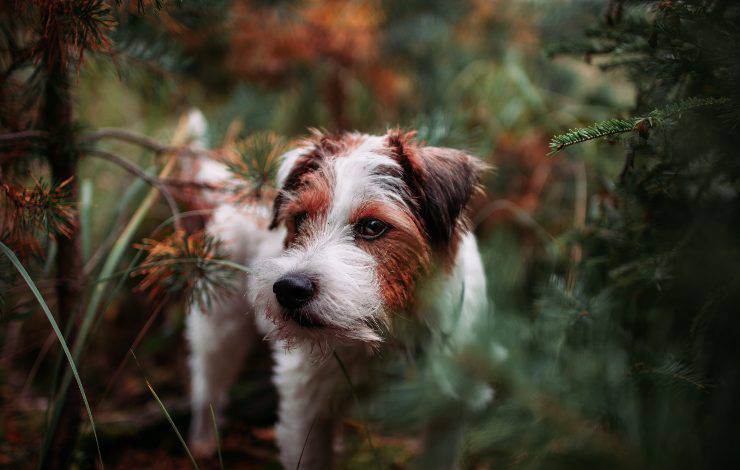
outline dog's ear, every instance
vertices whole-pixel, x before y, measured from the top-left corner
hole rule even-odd
[[[394,159],[401,165],[404,179],[414,200],[432,245],[443,247],[449,245],[463,221],[465,209],[474,194],[482,190],[480,184],[481,175],[488,168],[482,161],[462,151],[449,148],[423,146],[414,140],[415,133],[403,133],[399,131],[390,131],[388,137]]]
[[[325,156],[336,153],[341,147],[340,142],[340,136],[327,134],[328,133],[315,129],[311,129],[311,136],[304,140],[299,147],[282,155],[276,178],[277,182],[278,193],[273,204],[272,218],[269,229],[274,229],[280,224],[280,211],[292,192],[299,188],[303,183],[305,175],[318,169]]]
[[[318,169],[324,155],[336,150],[336,142],[332,138],[317,130],[312,130],[312,136],[302,142],[302,145],[295,149],[287,152],[281,156],[276,178],[278,193],[273,204],[272,219],[268,229],[276,229],[280,222],[280,211],[289,198],[290,193],[299,188],[302,184],[304,175]]]
[[[304,147],[300,147],[287,152],[280,157],[280,162],[276,177],[276,181],[278,192],[273,203],[271,222],[268,228],[271,230],[277,228],[280,223],[280,213],[283,206],[287,202],[289,193],[299,185],[302,176],[306,173],[316,168],[318,163],[311,153],[310,148]]]

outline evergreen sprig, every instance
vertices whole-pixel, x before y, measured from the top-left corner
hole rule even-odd
[[[650,129],[670,119],[700,107],[711,107],[723,105],[727,100],[723,98],[690,98],[683,101],[669,105],[661,109],[656,109],[646,116],[621,119],[616,118],[598,122],[583,128],[571,129],[566,133],[554,136],[549,143],[551,151],[547,154],[552,156],[567,147],[588,141],[630,132],[635,132],[645,136]]]
[[[551,139],[549,146],[551,150],[548,155],[554,155],[565,148],[579,143],[633,131],[641,118],[629,118],[627,119],[611,119],[595,123],[590,126],[583,128],[571,129],[566,133],[555,136]]]
[[[0,200],[0,237],[22,252],[27,251],[38,252],[40,247],[35,235],[42,234],[53,238],[58,236],[69,237],[75,225],[74,214],[74,209],[69,199],[69,186],[71,178],[55,185],[40,181],[36,181],[33,187],[27,188],[18,186],[8,182],[0,184],[0,192],[3,196]]]
[[[288,141],[281,136],[271,132],[258,132],[243,140],[236,142],[234,146],[235,158],[224,161],[229,170],[245,188],[248,194],[259,193],[264,187],[269,185],[274,179],[278,164],[279,157],[288,150]],[[246,191],[237,191],[243,193]]]
[[[185,292],[189,303],[193,300],[206,311],[212,302],[231,292],[235,287],[234,271],[218,261],[222,258],[219,241],[203,232],[189,233],[179,230],[163,240],[144,239],[137,247],[145,251],[147,255],[144,261],[132,272],[132,276],[142,276],[137,289],[148,293],[151,301],[161,301],[168,295],[180,295]]]

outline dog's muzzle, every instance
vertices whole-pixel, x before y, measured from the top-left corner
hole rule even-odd
[[[292,273],[284,275],[273,284],[273,290],[280,305],[288,309],[296,309],[302,307],[312,299],[315,293],[315,286],[312,280],[308,276],[298,273]]]
[[[287,316],[303,327],[312,328],[317,328],[323,326],[320,322],[302,308],[316,295],[316,285],[309,277],[304,274],[298,273],[290,273],[283,276],[273,284],[273,291],[279,304],[284,308]]]

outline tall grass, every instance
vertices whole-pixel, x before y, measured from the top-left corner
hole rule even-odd
[[[132,216],[113,245],[98,276],[98,280],[105,280],[95,284],[89,300],[78,332],[72,347],[74,360],[78,360],[85,346],[101,302],[107,291],[107,281],[129,247],[136,232],[144,221],[146,216],[159,197],[159,190],[152,188]],[[39,463],[42,465],[48,453],[51,441],[50,437],[56,432],[63,405],[71,382],[71,376],[66,372],[56,395],[55,405],[51,414],[52,418],[47,428],[45,439]],[[186,119],[181,119],[177,127],[173,141],[176,146],[182,143],[187,139],[187,123]],[[159,177],[168,177],[176,166],[176,155],[171,155],[160,172]]]
[[[93,415],[74,359],[69,349],[66,341],[57,323],[48,306],[36,285],[31,278],[28,272],[12,250],[0,241],[0,249],[10,260],[24,280],[40,305],[60,343],[80,392],[92,429],[100,462],[103,466],[103,461]]]
[[[199,470],[199,467],[186,442],[173,420],[165,405],[162,401],[145,375],[141,366],[133,350],[130,350],[130,353],[134,359],[145,380],[146,385],[151,394],[159,406],[163,414],[175,433],[186,453],[194,468]]]

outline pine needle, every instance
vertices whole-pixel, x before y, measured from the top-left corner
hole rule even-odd
[[[349,374],[343,362],[337,354],[336,350],[332,350],[332,353],[339,366],[344,377],[347,382],[354,400],[360,419],[362,423],[362,427],[366,435],[367,441],[375,458],[378,468],[383,468],[381,459],[376,447],[374,446],[370,432],[360,406],[360,402]]]
[[[214,430],[216,441],[217,448],[217,452],[219,460],[220,469],[223,470],[224,468],[222,456],[221,443],[217,422],[215,414],[212,403],[209,403],[210,413]]]

